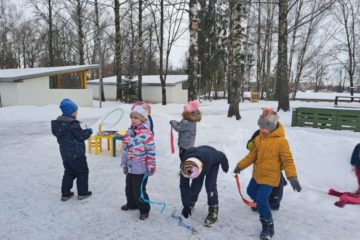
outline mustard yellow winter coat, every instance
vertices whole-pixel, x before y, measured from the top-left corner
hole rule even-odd
[[[285,138],[285,131],[283,126],[279,123],[277,129],[267,134],[260,133],[255,139],[255,148],[250,151],[244,158],[237,163],[237,167],[242,170],[253,164],[253,177],[258,184],[265,184],[277,187],[279,184],[281,173],[281,169],[285,170],[286,177],[289,179],[297,177],[296,167],[295,166],[288,142]]]

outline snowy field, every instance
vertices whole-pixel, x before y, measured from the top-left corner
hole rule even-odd
[[[202,240],[229,239],[251,240],[258,239],[261,227],[258,214],[253,212],[243,204],[238,193],[234,179],[230,173],[238,160],[245,156],[247,152],[245,144],[257,127],[257,119],[261,111],[261,107],[276,107],[278,102],[240,103],[242,119],[238,121],[226,117],[228,106],[225,100],[202,103],[203,119],[198,125],[197,145],[210,145],[225,152],[230,162],[230,172],[226,174],[219,170],[218,185],[220,207],[218,224],[212,228],[205,228],[202,223],[207,214],[206,194],[204,187],[191,218],[184,221],[199,231],[192,236],[191,231],[178,225],[171,215],[174,210],[181,211],[178,170],[179,166],[178,153],[170,154],[170,127],[168,123],[171,119],[179,120],[183,105],[175,104],[164,106],[159,104],[153,105],[152,115],[155,127],[155,139],[157,147],[157,172],[148,182],[148,192],[151,199],[167,203],[167,207],[161,215],[159,206],[152,205],[149,220],[140,221],[138,211],[124,212],[120,210],[120,206],[125,203],[125,178],[120,167],[120,157],[112,158],[107,150],[97,156],[87,153],[90,171],[89,180],[90,190],[94,192],[91,198],[81,201],[73,198],[66,202],[60,202],[60,188],[63,168],[56,138],[51,134],[50,121],[60,115],[60,109],[55,104],[43,107],[23,106],[0,108],[0,239],[45,239],[135,239],[175,240],[196,239]],[[327,190],[332,187],[341,191],[354,191],[357,185],[355,176],[351,170],[350,159],[353,148],[360,140],[360,133],[295,127],[291,127],[291,112],[279,112],[280,120],[284,125],[297,168],[300,182],[303,188],[302,193],[294,193],[290,186],[285,187],[284,196],[280,211],[274,212],[275,235],[273,239],[284,240],[346,240],[355,239],[359,232],[360,205],[346,205],[343,209],[333,205],[337,198],[327,195]],[[80,108],[78,119],[96,130],[98,121],[115,107],[122,107],[126,115],[118,125],[119,129],[129,126],[128,116],[130,105],[106,102],[100,110],[97,101],[93,108]],[[251,167],[241,173],[240,178],[244,195],[251,174]],[[291,107],[305,106],[332,107],[333,103],[317,103],[291,102]]]

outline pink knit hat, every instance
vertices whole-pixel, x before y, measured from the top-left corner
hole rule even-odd
[[[151,107],[148,103],[140,101],[136,101],[132,106],[131,109],[132,111],[135,107],[136,106],[140,106],[145,109],[148,113],[150,116],[151,114]]]
[[[200,105],[200,103],[196,100],[192,100],[194,101],[189,101],[187,105],[184,106],[184,112],[194,112],[198,111],[198,109]]]
[[[147,118],[148,118],[148,114],[147,110],[142,107],[143,106],[138,105],[136,106],[132,109],[130,113],[130,117],[135,116],[139,117],[139,118],[142,122],[146,122]]]
[[[262,128],[272,131],[276,129],[278,124],[278,120],[279,118],[277,113],[271,108],[262,108],[263,111],[258,120],[258,124],[260,128]]]

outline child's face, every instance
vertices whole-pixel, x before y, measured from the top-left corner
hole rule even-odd
[[[77,110],[76,112],[72,113],[71,115],[76,118],[78,114]]]
[[[140,118],[138,116],[134,115],[132,116],[130,116],[132,125],[140,125],[142,122]]]
[[[263,128],[259,127],[261,128],[259,128],[261,133],[266,134],[267,134],[271,131],[270,130]]]

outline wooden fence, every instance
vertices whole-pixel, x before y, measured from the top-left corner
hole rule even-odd
[[[346,109],[341,109],[311,108],[301,107],[293,109],[292,116],[292,122],[291,126],[309,127],[318,128],[324,128],[338,130],[349,130],[357,132],[360,132],[360,110]]]

